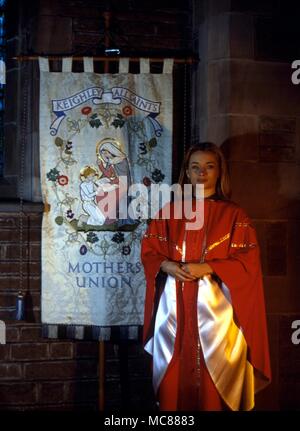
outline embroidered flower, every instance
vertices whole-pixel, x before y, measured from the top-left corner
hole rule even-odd
[[[59,185],[63,186],[67,185],[69,181],[68,177],[64,175],[59,175],[61,176],[58,176],[57,180],[59,184]]]
[[[74,214],[71,209],[69,209],[66,214],[67,214],[67,218],[68,218],[72,219],[74,216]]]
[[[91,113],[92,109],[91,107],[87,106],[86,106],[81,109],[81,113],[84,115],[89,115]]]
[[[158,183],[162,181],[165,177],[165,175],[160,171],[162,170],[156,169],[152,172],[151,176],[154,182],[155,180],[155,183]]]
[[[121,232],[116,232],[118,233],[114,234],[112,238],[110,239],[114,242],[118,244],[122,243],[123,241],[124,243],[124,234]]]
[[[87,237],[87,242],[89,242],[93,244],[94,243],[98,241],[99,241],[99,239],[97,235],[93,232],[88,232]]]
[[[147,149],[145,143],[141,142],[140,144],[139,142],[139,146],[141,154],[143,155],[147,154]]]
[[[126,106],[122,109],[122,113],[126,116],[128,116],[132,115],[133,111],[132,107],[127,105],[128,106]]]
[[[128,245],[126,245],[122,247],[122,254],[125,255],[129,255],[131,252],[131,247]]]
[[[85,255],[87,252],[87,247],[84,245],[83,244],[80,248],[80,250],[79,250],[81,255]]]
[[[143,184],[147,187],[149,187],[151,185],[151,181],[149,177],[144,177],[143,180]]]

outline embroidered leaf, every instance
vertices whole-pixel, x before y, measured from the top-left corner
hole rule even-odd
[[[119,114],[116,116],[119,118],[114,119],[114,121],[110,124],[112,125],[116,128],[120,127],[121,129],[124,126],[125,122],[125,121],[121,115]]]
[[[56,137],[55,140],[55,145],[58,147],[62,147],[63,145],[63,141],[60,137]]]
[[[152,148],[156,147],[157,146],[157,142],[156,138],[151,138],[153,139],[150,139],[149,143],[149,147]]]
[[[62,225],[63,223],[63,217],[61,216],[57,216],[55,219],[55,223],[58,225]]]
[[[94,119],[89,122],[89,123],[92,128],[96,127],[94,128],[99,128],[102,124],[99,118],[95,119]]]
[[[50,170],[46,175],[49,181],[56,181],[56,180],[60,174],[58,170],[55,168],[54,168]]]

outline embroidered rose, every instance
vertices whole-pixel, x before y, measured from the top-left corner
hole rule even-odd
[[[149,177],[144,177],[143,180],[143,184],[147,187],[149,187],[151,185],[151,181]]]
[[[134,110],[130,107],[132,106],[127,106],[129,105],[125,106],[122,110],[122,112],[125,116],[129,116],[132,115],[133,111]]]
[[[58,176],[57,180],[59,184],[59,185],[63,186],[67,185],[69,181],[68,177],[64,175],[59,175],[61,176]]]
[[[126,245],[122,247],[122,254],[125,255],[129,255],[131,252],[131,247],[128,245]]]
[[[91,113],[92,109],[91,107],[87,106],[86,106],[81,109],[81,113],[84,115],[89,115]]]

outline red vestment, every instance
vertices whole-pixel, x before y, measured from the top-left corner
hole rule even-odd
[[[185,242],[185,262],[199,262],[204,259],[211,267],[219,286],[229,290],[229,300],[222,294],[222,299],[228,310],[232,310],[233,319],[232,330],[239,339],[243,338],[246,349],[246,355],[238,357],[244,372],[230,375],[230,361],[234,361],[234,349],[230,351],[217,349],[214,357],[210,357],[209,346],[202,341],[215,339],[218,345],[222,332],[218,315],[209,322],[211,332],[199,337],[201,333],[199,314],[206,306],[201,298],[201,285],[195,281],[182,283],[176,282],[176,332],[172,355],[160,381],[157,393],[161,410],[212,410],[252,408],[251,400],[247,400],[247,393],[252,381],[255,393],[269,383],[271,375],[261,269],[258,246],[255,231],[250,220],[243,210],[232,202],[220,200],[204,199],[204,227],[198,230],[186,230],[186,220],[170,218],[169,220],[159,219],[152,220],[142,242],[142,260],[144,267],[147,285],[145,304],[144,331],[144,340],[145,346],[155,335],[156,316],[166,284],[166,275],[160,271],[160,265],[166,259],[179,262],[183,260],[182,250]],[[224,367],[224,374],[230,376],[229,381],[224,380],[221,367],[220,379],[214,372],[215,365],[228,360],[229,368]],[[237,408],[234,401],[237,383],[236,375],[241,386]],[[158,349],[153,355],[154,361],[161,358],[155,358],[159,353]],[[226,340],[222,340],[222,345],[226,347]],[[245,385],[240,379],[245,379]]]
[[[111,224],[115,222],[117,217],[118,206],[119,196],[119,187],[110,191],[106,191],[101,194],[101,196],[96,195],[96,202],[101,212],[106,215],[105,224]],[[99,170],[103,173],[103,178],[106,178],[110,180],[109,184],[119,186],[119,178],[117,174],[113,165],[109,165],[105,167],[102,161],[98,164]],[[103,206],[103,202],[109,202],[109,209],[107,204]]]

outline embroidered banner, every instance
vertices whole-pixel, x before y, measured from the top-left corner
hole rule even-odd
[[[122,73],[117,74],[73,73],[69,71],[58,73],[48,72],[46,60],[40,58],[40,156],[42,195],[45,206],[42,228],[42,323],[49,324],[105,326],[124,325],[142,325],[145,288],[144,274],[140,258],[140,242],[147,223],[134,202],[138,198],[132,192],[140,184],[147,190],[152,184],[171,183],[172,137],[172,73],[153,74],[147,73],[134,74]],[[107,212],[107,203],[115,202]],[[123,204],[121,217],[120,200]]]

